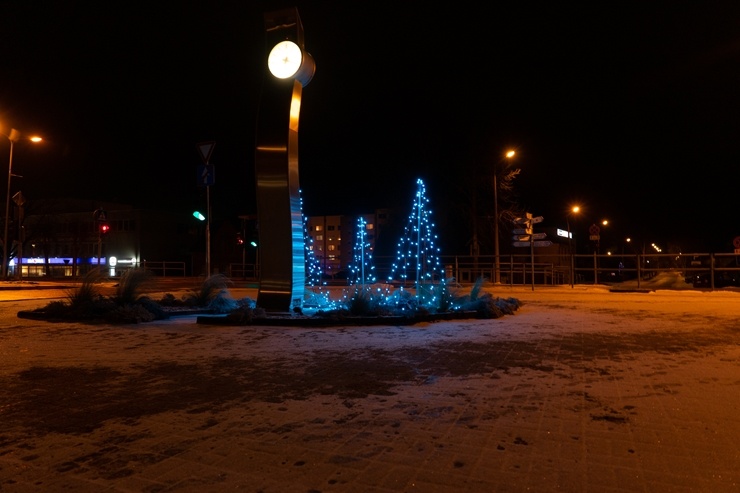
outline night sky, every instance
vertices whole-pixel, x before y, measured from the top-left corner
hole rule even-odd
[[[317,62],[316,75],[304,90],[300,126],[300,179],[306,214],[356,214],[384,207],[411,208],[417,178],[424,179],[436,220],[453,253],[465,253],[473,216],[489,228],[492,211],[491,173],[508,147],[518,149],[516,191],[521,207],[545,218],[541,226],[565,228],[565,214],[571,204],[581,204],[583,215],[571,219],[573,231],[585,237],[588,224],[607,217],[612,242],[625,236],[685,251],[732,252],[732,239],[740,234],[737,203],[740,199],[740,5],[735,2],[600,2],[589,4],[538,2],[481,3],[365,2],[186,1],[170,8],[138,1],[109,4],[87,1],[2,2],[0,21],[0,131],[7,134],[10,127],[46,138],[42,147],[21,142],[15,145],[13,187],[30,199],[71,196],[186,211],[205,207],[205,190],[196,186],[197,142],[216,141],[211,161],[217,172],[211,195],[213,218],[227,220],[254,213],[254,131],[265,61],[263,12],[297,5],[304,26],[306,47]],[[0,157],[9,150],[7,140],[0,143]]]

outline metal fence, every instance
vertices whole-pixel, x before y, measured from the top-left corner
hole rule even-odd
[[[167,261],[146,261],[142,263],[142,267],[155,275],[165,277],[183,277],[187,275],[186,266],[185,262]]]
[[[499,279],[502,284],[517,285],[617,284],[631,281],[639,287],[642,282],[650,280],[660,273],[667,272],[682,275],[687,286],[713,289],[727,287],[740,287],[740,254],[728,253],[690,253],[684,254],[654,253],[650,254],[623,254],[617,255],[595,254],[577,254],[572,256],[556,254],[540,255],[501,255],[499,259]],[[492,281],[496,279],[495,256],[440,256],[445,277],[459,284],[473,283],[479,280]],[[229,271],[231,277],[258,281],[259,275],[258,266],[253,264],[231,264]],[[389,278],[395,258],[374,257],[377,279],[381,282]],[[407,279],[415,279],[415,271],[406,271]],[[335,283],[346,283],[346,280],[336,280]]]
[[[500,256],[500,283],[513,285],[520,284],[557,285],[562,284],[616,284],[633,280],[639,288],[641,282],[651,279],[660,273],[667,272],[677,273],[684,277],[684,282],[694,287],[705,288],[740,287],[740,255],[732,253],[696,253],[682,254],[657,253],[651,254],[616,255],[592,254],[534,256],[534,264],[530,255],[520,255]],[[447,265],[453,266],[453,277],[462,283],[474,281],[481,277],[491,280],[495,278],[495,262],[493,257],[457,257],[443,258]]]

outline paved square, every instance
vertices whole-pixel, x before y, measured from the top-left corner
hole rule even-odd
[[[253,492],[526,492],[736,492],[740,485],[740,292],[659,291],[648,293],[611,293],[602,288],[537,288],[494,287],[491,293],[524,301],[520,311],[498,319],[451,321],[404,326],[318,328],[203,325],[188,317],[131,326],[103,326],[35,321],[12,317],[21,304],[5,301],[0,329],[0,492],[61,491],[158,492],[248,491]]]

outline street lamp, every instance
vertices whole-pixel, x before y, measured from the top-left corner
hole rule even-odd
[[[574,259],[572,247],[572,236],[569,222],[569,218],[571,214],[577,214],[580,210],[580,206],[573,206],[566,216],[567,231],[568,239],[568,246],[570,261],[570,280],[571,288],[574,288]]]
[[[498,190],[497,169],[494,169],[493,177],[494,199],[494,283],[500,284],[500,261],[499,238],[499,223],[498,200]],[[516,155],[516,151],[510,150],[505,153],[504,158],[499,162],[510,161]]]
[[[5,216],[3,243],[3,253],[2,276],[3,278],[7,278],[8,272],[8,267],[10,255],[10,248],[8,248],[8,243],[9,221],[10,217],[9,213],[10,207],[10,193],[12,173],[12,167],[14,143],[20,141],[20,132],[12,128],[9,135],[1,134],[7,137],[10,143],[10,147],[8,173]],[[42,141],[41,137],[34,136],[29,139],[35,143]]]

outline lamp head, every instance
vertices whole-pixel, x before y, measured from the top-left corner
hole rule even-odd
[[[9,135],[6,135],[11,142],[15,143],[21,140],[21,134],[17,129],[11,128]],[[34,135],[26,139],[34,143],[42,142],[42,137]]]

